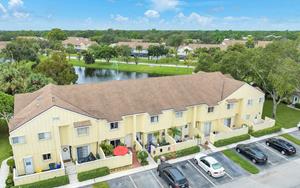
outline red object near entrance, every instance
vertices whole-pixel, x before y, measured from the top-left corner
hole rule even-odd
[[[125,146],[116,146],[118,147],[114,148],[113,153],[115,156],[122,156],[127,154],[128,152],[128,148]]]

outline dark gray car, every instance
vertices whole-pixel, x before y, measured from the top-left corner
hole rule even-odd
[[[166,181],[170,188],[188,188],[189,186],[188,180],[186,178],[179,169],[175,167],[168,163],[164,162],[158,166],[157,170],[160,177]]]

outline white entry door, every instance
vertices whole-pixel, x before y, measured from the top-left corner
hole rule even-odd
[[[204,134],[205,136],[209,136],[211,131],[211,122],[205,122],[204,125]]]
[[[125,145],[128,147],[132,147],[132,134],[129,134],[125,136]]]
[[[62,160],[65,161],[71,160],[70,147],[68,146],[62,146],[61,151],[62,156]]]
[[[32,157],[27,157],[29,158],[24,158],[23,160],[25,168],[25,173],[28,174],[33,174],[34,172],[33,161]]]

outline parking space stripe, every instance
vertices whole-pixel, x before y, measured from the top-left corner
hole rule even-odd
[[[138,188],[137,187],[134,181],[130,175],[129,177],[134,187],[134,188]]]
[[[274,151],[270,148],[264,145],[265,144],[258,143],[258,144],[267,149],[278,156],[288,161],[289,159],[284,156],[283,156],[280,154]]]
[[[234,178],[231,176],[226,172],[225,173],[226,175],[233,180]]]
[[[189,164],[194,168],[207,180],[215,187],[216,185],[207,177],[206,176],[206,175],[201,172],[190,160],[188,160]]]
[[[164,187],[160,182],[153,172],[154,171],[150,171],[152,175],[157,182],[160,186],[161,188],[165,188]]]

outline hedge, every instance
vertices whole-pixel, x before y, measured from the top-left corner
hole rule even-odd
[[[18,186],[15,186],[15,188],[51,188],[65,185],[69,184],[69,179],[67,175],[63,176],[53,178],[46,180],[41,181],[29,184],[22,185]]]
[[[277,125],[274,126],[269,128],[268,128],[253,132],[250,132],[251,135],[255,137],[259,137],[270,134],[275,133],[281,131],[281,127]]]
[[[92,170],[78,173],[77,176],[79,181],[81,182],[87,180],[92,179],[103,176],[108,175],[110,172],[108,167],[101,167],[103,168],[99,168]]]
[[[194,146],[192,147],[191,147],[184,149],[168,153],[160,155],[154,157],[155,162],[156,161],[162,156],[164,156],[166,159],[167,160],[181,157],[196,153],[200,152],[200,148],[198,146]]]
[[[245,135],[241,135],[239,136],[233,137],[226,139],[222,139],[215,142],[214,141],[214,146],[219,147],[225,146],[231,144],[246,140],[250,139],[250,135],[248,134],[243,134]]]
[[[296,103],[295,105],[295,109],[296,108],[300,109],[300,103]]]

